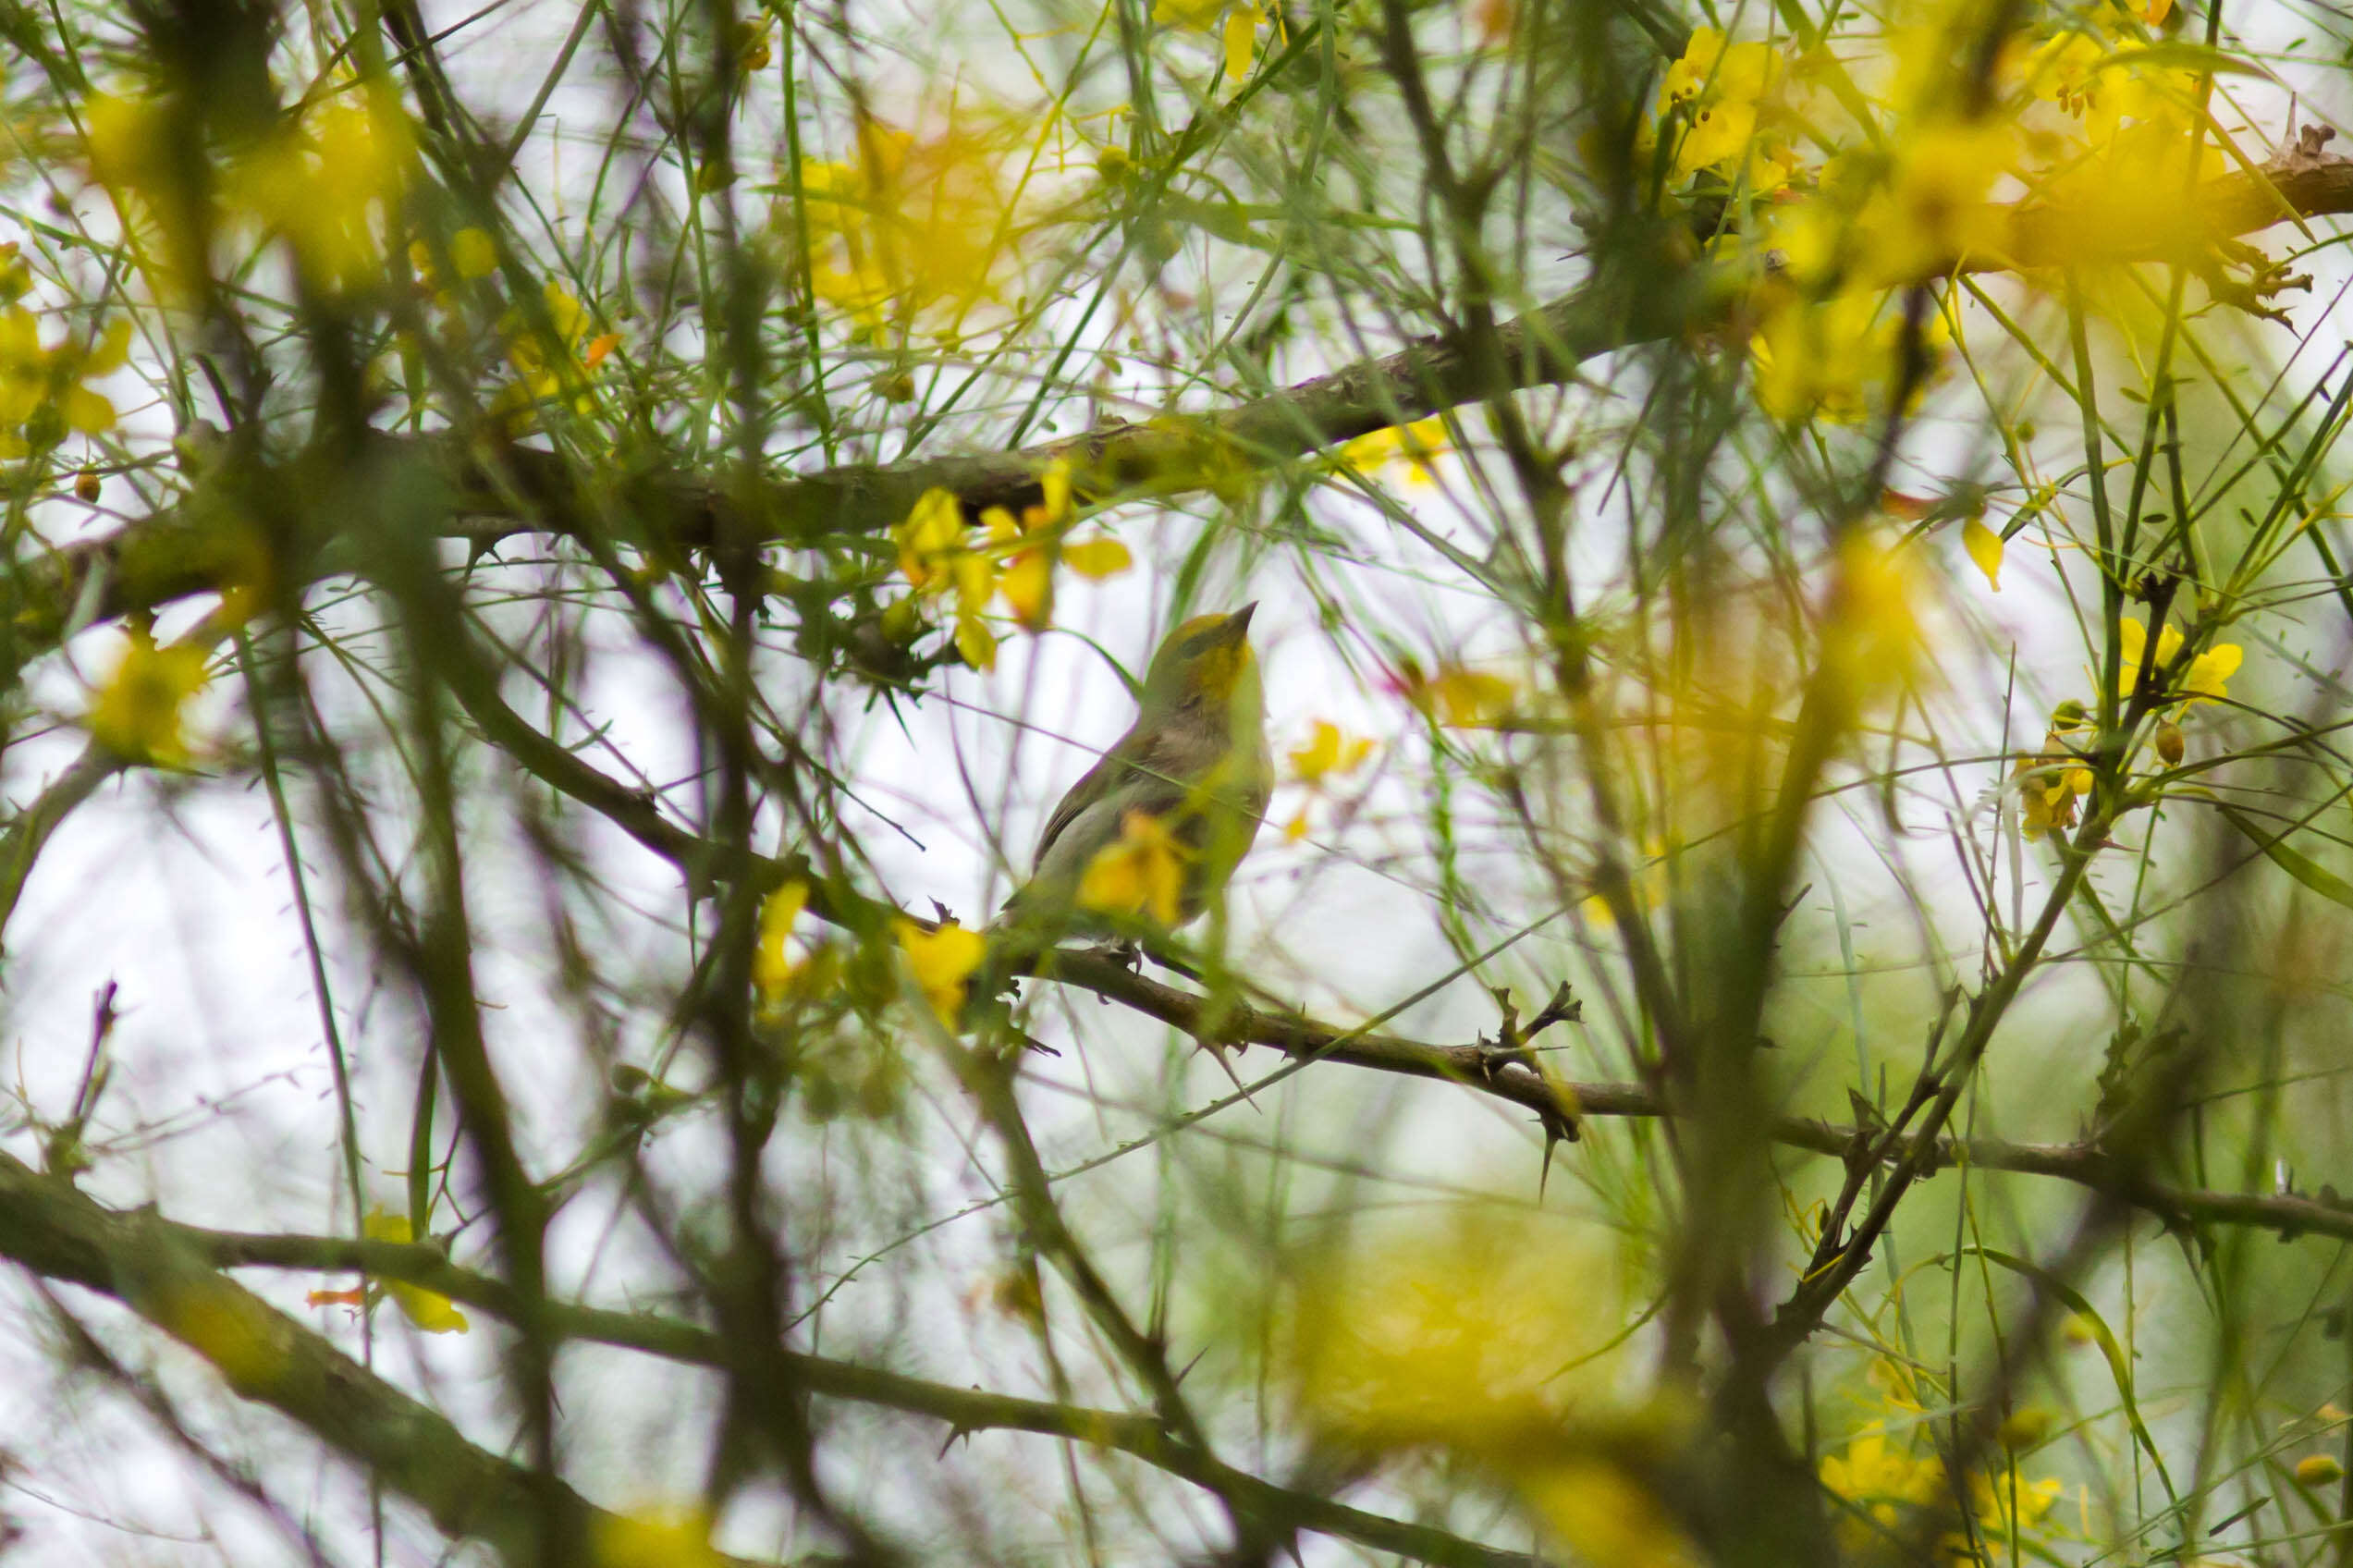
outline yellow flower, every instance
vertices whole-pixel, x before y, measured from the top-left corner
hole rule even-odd
[[[412,1285],[398,1281],[386,1281],[386,1288],[411,1322],[420,1329],[431,1333],[467,1332],[469,1321],[447,1296]],[[409,1219],[379,1209],[367,1214],[362,1222],[363,1232],[369,1239],[404,1243],[414,1240]]]
[[[1435,674],[1427,677],[1409,660],[1402,673],[1401,687],[1408,701],[1428,717],[1444,726],[1464,728],[1490,727],[1509,717],[1516,704],[1517,687],[1508,678],[1451,663],[1441,665]]]
[[[901,570],[912,585],[920,590],[930,584],[949,556],[960,547],[965,529],[960,503],[953,491],[936,487],[924,492],[905,520],[892,531]]]
[[[1593,1459],[1577,1459],[1523,1476],[1521,1488],[1544,1518],[1575,1550],[1575,1561],[1597,1568],[1696,1568],[1702,1560],[1653,1490],[1622,1465]]]
[[[20,304],[0,312],[0,457],[20,457],[55,446],[69,433],[96,435],[112,428],[117,416],[110,399],[86,384],[121,369],[128,361],[131,327],[128,319],[118,318],[93,343],[67,336],[50,347],[41,345],[37,318]]]
[[[415,140],[394,95],[371,89],[352,89],[336,93],[313,106],[298,122],[259,142],[223,171],[223,198],[232,211],[248,215],[288,240],[308,280],[317,288],[337,292],[374,283],[383,276],[384,259],[378,231],[407,188],[415,156]]]
[[[1152,14],[1152,21],[1158,26],[1181,28],[1207,31],[1225,7],[1226,0],[1158,0]]]
[[[925,492],[893,533],[901,571],[919,596],[936,595],[952,587],[956,595],[956,643],[966,663],[975,668],[993,668],[997,641],[982,619],[993,597],[1001,593],[1024,629],[1037,632],[1051,623],[1054,565],[1060,560],[1092,580],[1127,570],[1133,559],[1125,545],[1107,537],[1065,545],[1055,533],[1071,517],[1072,490],[1068,462],[1058,459],[1041,473],[1041,502],[1025,508],[1018,521],[1004,507],[988,507],[980,517],[981,543],[970,545],[961,504],[953,492],[938,487]]]
[[[2028,839],[2040,839],[2051,833],[2074,827],[2077,819],[2077,801],[2090,795],[2095,779],[2070,743],[2069,737],[2088,727],[2081,704],[2069,702],[2055,709],[2043,751],[2017,757],[2012,778],[2019,783],[2023,831]]]
[[[729,1561],[709,1544],[709,1521],[692,1512],[675,1516],[599,1513],[594,1517],[587,1568],[720,1568]]]
[[[1115,915],[1146,917],[1166,927],[1178,925],[1183,892],[1185,864],[1194,852],[1176,839],[1160,818],[1144,811],[1131,810],[1122,815],[1121,838],[1097,851],[1082,876],[1075,899],[1080,907]]]
[[[753,966],[753,980],[764,1005],[774,1006],[783,996],[802,963],[790,957],[785,947],[794,923],[808,900],[808,885],[796,878],[774,889],[763,900]]]
[[[2193,658],[2179,685],[2166,695],[2181,694],[2182,708],[2202,701],[2216,701],[2227,698],[2227,681],[2243,662],[2244,649],[2236,643],[2217,643]],[[2119,621],[2119,693],[2128,695],[2135,690],[2147,655],[2147,630],[2137,618],[2126,617]],[[2182,645],[2182,633],[2169,624],[2160,630],[2152,673],[2159,675],[2173,664]]]
[[[185,767],[189,760],[179,728],[181,706],[209,681],[205,651],[185,643],[158,649],[148,628],[134,625],[129,629],[129,643],[110,680],[99,692],[86,720],[93,739],[127,762],[172,768]]]
[[[1400,457],[1409,463],[1409,482],[1419,485],[1433,483],[1432,459],[1447,447],[1443,416],[1433,415],[1415,422],[1375,431],[1343,443],[1335,454],[1342,464],[1363,471],[1373,471]]]
[[[1758,133],[1759,105],[1780,82],[1783,59],[1769,44],[1754,42],[1728,44],[1715,28],[1696,29],[1683,56],[1670,66],[1661,88],[1658,109],[1662,116],[1681,109],[1685,125],[1676,150],[1675,173],[1684,177],[1746,153]]]
[[[950,919],[931,931],[904,917],[893,921],[893,929],[916,984],[943,1023],[953,1027],[962,1008],[968,980],[986,954],[987,939],[979,932],[968,930]]]
[[[869,118],[860,125],[855,163],[804,159],[799,170],[799,203],[779,202],[776,221],[794,233],[807,259],[811,285],[818,300],[843,311],[869,329],[879,325],[888,307],[907,317],[944,308],[957,316],[999,294],[997,276],[1011,255],[1015,204],[997,175],[997,153],[985,136],[960,126],[924,140]]]
[[[1885,287],[1912,282],[1944,272],[1966,256],[2002,252],[2008,241],[2006,209],[1987,201],[1989,190],[2016,157],[2015,130],[2005,120],[1941,120],[1921,127],[1898,147],[1893,167],[1883,190],[1867,203],[1857,222],[1868,276]]]
[[[1305,746],[1292,750],[1288,754],[1294,773],[1301,781],[1312,786],[1319,784],[1326,777],[1351,773],[1369,756],[1375,743],[1369,739],[1345,736],[1339,727],[1326,720],[1316,720],[1310,741]]]

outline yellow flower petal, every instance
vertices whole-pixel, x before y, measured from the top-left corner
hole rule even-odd
[[[929,931],[902,917],[893,922],[894,932],[917,986],[944,1023],[953,1026],[962,1008],[967,982],[987,953],[987,939],[981,933],[964,928],[952,919]]]
[[[806,883],[795,878],[776,888],[765,898],[761,906],[759,934],[754,957],[753,974],[754,985],[764,1001],[772,1003],[784,993],[799,964],[786,953],[786,943],[795,921],[806,903],[809,890]]]
[[[1992,592],[2000,592],[1998,577],[2003,562],[2005,545],[2003,538],[1979,520],[1972,518],[1963,524],[1963,545],[1973,562],[1985,576]]]
[[[1346,737],[1337,725],[1324,720],[1316,720],[1307,744],[1288,753],[1294,774],[1303,781],[1314,785],[1329,775],[1346,774],[1360,766],[1372,750],[1373,743],[1369,739]]]
[[[1239,6],[1228,16],[1223,26],[1223,75],[1228,81],[1239,82],[1247,76],[1255,54],[1258,15],[1255,6]]]
[[[496,270],[497,263],[496,249],[492,236],[479,227],[468,227],[457,230],[449,239],[449,251],[451,263],[460,276],[470,279],[484,276]]]
[[[1180,916],[1186,860],[1191,852],[1172,837],[1163,821],[1143,811],[1129,811],[1122,818],[1121,838],[1097,852],[1085,869],[1076,894],[1079,906],[1116,915],[1147,916],[1164,925],[1175,925]]]
[[[976,614],[959,613],[954,640],[960,655],[968,667],[983,672],[994,671],[998,643],[996,637]]]
[[[209,681],[204,651],[183,643],[158,649],[148,629],[133,627],[124,653],[108,682],[100,690],[86,720],[93,739],[126,761],[166,767],[184,766],[188,759],[180,730],[180,714],[183,703]]]
[[[1023,629],[1036,633],[1051,624],[1053,599],[1052,561],[1045,550],[1027,550],[1012,558],[999,579],[999,587]]]
[[[921,496],[905,521],[893,530],[893,538],[898,546],[901,570],[912,585],[921,590],[931,581],[944,556],[961,544],[965,530],[960,503],[953,491],[936,487]]]
[[[401,1281],[386,1281],[386,1289],[411,1322],[424,1331],[437,1333],[468,1331],[469,1322],[447,1296]],[[381,1209],[371,1212],[362,1220],[363,1234],[371,1239],[405,1243],[414,1240],[409,1219]]]
[[[1184,28],[1195,31],[1207,31],[1224,7],[1226,0],[1158,0],[1152,14],[1152,19],[1156,25]]]
[[[1133,556],[1124,545],[1115,539],[1100,538],[1064,545],[1061,557],[1075,571],[1086,578],[1098,581],[1128,570],[1133,565]]]

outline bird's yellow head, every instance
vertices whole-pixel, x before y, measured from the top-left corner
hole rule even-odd
[[[1182,624],[1168,635],[1153,658],[1145,680],[1143,703],[1147,709],[1227,704],[1255,669],[1253,654],[1246,636],[1256,603],[1230,614],[1198,616]]]

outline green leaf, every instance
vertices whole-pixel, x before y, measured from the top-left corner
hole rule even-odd
[[[2353,886],[2286,845],[2284,835],[2273,836],[2238,808],[2217,802],[2216,808],[2243,834],[2256,844],[2268,858],[2306,888],[2344,907],[2353,908]]]

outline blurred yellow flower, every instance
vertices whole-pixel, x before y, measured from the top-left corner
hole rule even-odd
[[[1326,777],[1351,773],[1370,755],[1375,742],[1367,738],[1348,736],[1331,721],[1314,720],[1309,742],[1288,753],[1294,776],[1306,785],[1318,785]]]
[[[387,92],[362,90],[337,94],[313,106],[291,130],[264,141],[256,151],[233,164],[224,180],[226,197],[287,238],[313,286],[341,291],[373,283],[383,276],[384,258],[378,233],[406,188],[417,153],[412,133],[396,98]]]
[[[709,1544],[710,1522],[696,1511],[672,1514],[597,1513],[594,1517],[587,1568],[721,1568],[730,1561]]]
[[[1856,698],[1869,698],[1908,683],[1918,663],[1923,643],[1915,607],[1917,564],[1908,549],[1890,546],[1859,529],[1850,532],[1840,546],[1822,631],[1822,657],[1825,668],[1838,677]]]
[[[467,1319],[447,1296],[410,1284],[387,1280],[385,1286],[410,1321],[423,1331],[435,1333],[465,1332],[470,1328]],[[379,1208],[365,1216],[362,1222],[363,1233],[368,1239],[406,1243],[414,1239],[409,1219]]]
[[[979,303],[998,298],[998,277],[1011,254],[1015,214],[1013,199],[998,176],[998,148],[967,126],[953,126],[925,140],[869,117],[859,126],[855,162],[804,159],[799,168],[797,208],[790,200],[777,203],[776,220],[801,242],[815,297],[871,328],[880,325],[888,311],[908,318],[941,308],[958,317]]]
[[[753,964],[753,980],[763,1005],[773,1007],[783,996],[802,963],[790,956],[786,948],[793,925],[807,900],[809,889],[806,883],[795,877],[771,891],[763,900]]]
[[[931,931],[904,917],[893,921],[894,935],[907,958],[915,983],[943,1023],[953,1028],[962,1011],[968,980],[986,954],[987,941],[982,933],[970,930],[950,919]]]
[[[1622,1466],[1602,1459],[1576,1459],[1522,1476],[1520,1487],[1535,1508],[1574,1550],[1575,1562],[1595,1568],[1697,1568],[1703,1559],[1667,1512],[1655,1492]]]
[[[68,434],[98,435],[113,428],[117,415],[111,400],[87,384],[120,370],[128,361],[131,327],[129,319],[117,317],[94,342],[67,335],[50,347],[42,346],[37,318],[20,304],[0,311],[0,457],[17,458],[55,446]]]
[[[1989,191],[2016,158],[2016,131],[2005,119],[1940,120],[1918,128],[1897,146],[1893,166],[1884,186],[1865,206],[1857,222],[1865,271],[1873,281],[1889,288],[1941,275],[1967,257],[2002,254],[2008,245],[2007,209],[1988,200]]]
[[[501,387],[490,407],[512,424],[528,424],[540,406],[568,398],[572,411],[584,416],[594,409],[588,376],[619,342],[617,334],[595,335],[596,321],[592,312],[564,285],[551,278],[541,286],[544,319],[511,306],[502,315],[496,326],[518,379]]]
[[[1239,83],[1247,76],[1255,52],[1260,14],[1256,5],[1236,6],[1228,15],[1222,28],[1222,69],[1225,80]]]
[[[1182,28],[1207,31],[1225,8],[1228,0],[1157,0],[1152,14],[1152,21],[1158,26]]]
[[[1443,416],[1433,415],[1412,423],[1374,431],[1343,443],[1335,453],[1339,463],[1362,471],[1370,472],[1402,457],[1409,465],[1409,482],[1419,485],[1433,483],[1432,459],[1446,449],[1447,440]]]
[[[1075,898],[1080,907],[1119,916],[1144,917],[1167,927],[1177,925],[1182,906],[1186,863],[1195,852],[1173,835],[1161,816],[1134,809],[1122,815],[1121,837],[1097,852],[1085,870]]]
[[[1507,717],[1516,706],[1517,685],[1508,678],[1452,663],[1441,664],[1435,673],[1426,676],[1417,665],[1408,659],[1402,668],[1398,685],[1409,703],[1430,720],[1448,727],[1469,728],[1491,727]]]
[[[1850,1440],[1843,1454],[1824,1457],[1819,1465],[1821,1482],[1826,1490],[1861,1510],[1870,1523],[1850,1514],[1840,1520],[1840,1537],[1850,1551],[1861,1550],[1904,1528],[1906,1512],[1931,1504],[1950,1494],[1942,1464],[1933,1453],[1919,1457],[1874,1432]]]
[[[110,679],[98,692],[86,721],[93,739],[126,762],[166,768],[185,768],[190,759],[181,734],[181,710],[186,700],[208,683],[207,656],[202,648],[184,643],[158,648],[148,627],[134,625],[128,629],[129,643]]]

